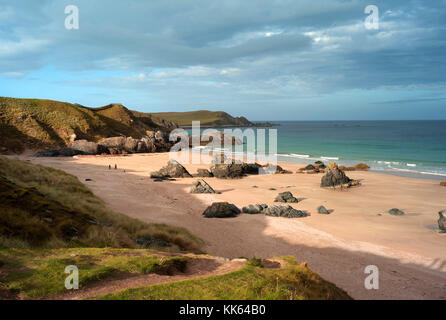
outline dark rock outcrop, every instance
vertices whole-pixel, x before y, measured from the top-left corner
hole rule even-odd
[[[97,143],[88,141],[83,139],[84,140],[76,140],[72,142],[67,146],[72,149],[81,151],[85,153],[85,154],[92,155],[98,154],[98,145]]]
[[[174,178],[185,178],[192,177],[190,174],[181,164],[174,160],[169,160],[171,161],[168,161],[167,165],[163,167],[159,170],[150,174],[150,177],[155,179]]]
[[[243,171],[246,174],[250,174],[255,175],[259,174],[259,170],[262,166],[260,164],[256,163],[242,163]]]
[[[301,210],[297,210],[290,206],[282,206],[272,205],[274,206],[270,206],[264,210],[265,215],[277,217],[296,218],[306,217],[310,215],[306,212]]]
[[[242,212],[244,213],[251,214],[258,214],[263,213],[263,211],[269,207],[265,204],[257,204],[253,205],[251,204],[247,206],[242,208]]]
[[[325,208],[325,207],[321,205],[321,206],[318,207],[317,210],[319,214],[330,214],[331,212]]]
[[[353,180],[346,176],[344,172],[338,168],[338,166],[333,162],[327,166],[326,173],[322,178],[321,181],[321,187],[327,187],[344,186],[348,187],[353,185]]]
[[[190,193],[216,193],[214,189],[205,181],[201,179],[197,180],[198,181],[193,182],[193,185],[190,191]]]
[[[210,168],[210,170],[213,176],[218,178],[225,179],[229,179],[240,178],[244,176],[243,164],[235,163],[225,164],[221,163],[223,164],[213,164]]]
[[[38,152],[33,156],[38,157],[71,157],[77,155],[84,155],[88,154],[82,151],[69,148],[61,148],[63,149],[55,150],[47,150]]]
[[[310,164],[308,165],[303,169],[306,170],[313,170],[317,168],[313,165],[311,164]]]
[[[443,210],[439,212],[439,216],[438,225],[441,233],[446,233],[446,210]]]
[[[279,193],[279,195],[275,198],[274,202],[280,202],[291,203],[295,203],[299,202],[299,200],[293,196],[291,192],[281,192],[283,193]]]
[[[404,211],[401,210],[397,208],[393,208],[389,210],[388,213],[392,215],[403,215],[405,214]]]
[[[213,174],[207,169],[197,169],[197,176],[200,177],[213,177]]]
[[[240,214],[240,210],[233,204],[231,204],[227,202],[217,202],[215,203],[214,203],[210,206],[203,212],[203,216],[207,218],[222,218],[235,217]]]

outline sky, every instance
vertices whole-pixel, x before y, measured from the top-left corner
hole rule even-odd
[[[92,107],[121,103],[130,109],[148,112],[207,110],[223,110],[235,116],[245,116],[251,120],[351,120],[446,119],[446,0],[425,1],[411,0],[269,0],[242,1],[226,0],[132,0],[122,1],[88,0],[0,0],[0,96],[60,100]],[[64,12],[70,4],[78,9],[78,29],[66,28],[66,20],[72,24],[72,11]],[[373,15],[380,20],[372,19],[372,12],[364,10],[370,5],[375,5]]]

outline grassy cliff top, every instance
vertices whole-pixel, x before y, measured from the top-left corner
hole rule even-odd
[[[30,99],[21,99],[0,97],[0,153],[11,152],[20,152],[27,148],[33,149],[65,147],[74,133],[78,139],[86,139],[90,141],[97,141],[103,138],[122,135],[139,138],[149,130],[171,130],[177,126],[176,124],[145,113],[130,110],[120,104],[112,104],[98,108],[90,108],[75,104],[50,100]]]
[[[171,121],[178,123],[181,126],[191,126],[193,121],[200,121],[201,126],[251,126],[255,125],[244,117],[234,117],[225,112],[219,111],[198,110],[200,111],[180,112],[173,112],[153,113],[155,116]]]

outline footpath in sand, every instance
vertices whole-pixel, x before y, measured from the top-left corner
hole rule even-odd
[[[265,258],[287,255],[295,256],[300,261],[307,261],[310,268],[345,290],[355,299],[446,299],[446,234],[437,233],[438,210],[446,209],[446,187],[440,187],[437,181],[399,177],[371,172],[348,172],[349,177],[362,180],[362,186],[343,191],[319,188],[321,174],[256,175],[234,180],[204,178],[219,194],[190,194],[189,190],[194,178],[177,179],[173,181],[155,182],[149,179],[149,173],[163,167],[169,158],[169,153],[156,154],[142,154],[118,157],[52,158],[26,158],[32,162],[61,169],[76,176],[104,200],[111,209],[148,222],[164,223],[184,227],[207,242],[204,250],[212,255],[233,258],[244,256]],[[207,206],[216,201],[227,201],[241,207],[249,204],[264,203],[271,205],[277,193],[289,190],[296,197],[305,199],[291,206],[310,212],[311,216],[298,219],[275,218],[262,215],[243,215],[229,219],[204,219],[202,213]],[[379,290],[367,290],[364,285],[365,274],[364,269],[369,265],[376,265],[379,269]],[[408,213],[403,216],[392,216],[386,212],[395,206]],[[319,215],[316,209],[320,205],[335,210],[329,215]],[[197,165],[184,165],[192,175],[198,168],[208,168],[207,164]],[[282,167],[295,172],[302,165],[282,163]],[[109,163],[113,168],[116,163],[118,170],[108,170]]]

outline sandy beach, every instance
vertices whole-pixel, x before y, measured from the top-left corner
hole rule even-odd
[[[166,152],[115,157],[46,158],[21,157],[34,163],[61,169],[76,176],[84,183],[113,210],[149,222],[165,223],[186,228],[206,242],[205,251],[213,255],[225,257],[271,257],[287,255],[295,256],[300,261],[307,261],[309,267],[348,292],[354,299],[446,299],[446,234],[438,234],[438,211],[446,208],[446,188],[439,186],[438,181],[400,177],[371,172],[347,172],[349,177],[361,180],[362,186],[343,190],[324,189],[319,187],[322,174],[253,175],[234,180],[204,178],[219,194],[190,194],[189,190],[195,178],[184,178],[173,181],[153,182],[148,174],[163,167],[170,157]],[[235,218],[223,219],[207,219],[202,216],[204,209],[213,202],[227,201],[241,207],[249,204],[264,203],[271,205],[277,194],[288,190],[296,197],[304,200],[291,206],[312,213],[308,218],[291,219],[243,214]],[[379,268],[380,286],[378,290],[368,290],[364,288],[365,267],[369,265],[375,265]],[[316,213],[319,204],[334,210],[329,216]],[[403,216],[392,216],[386,212],[395,207],[404,210],[407,214]],[[294,172],[303,165],[288,163],[279,163],[283,168]],[[193,175],[198,168],[209,168],[205,165],[185,164],[186,169]],[[118,169],[109,170],[107,166],[116,164]]]

